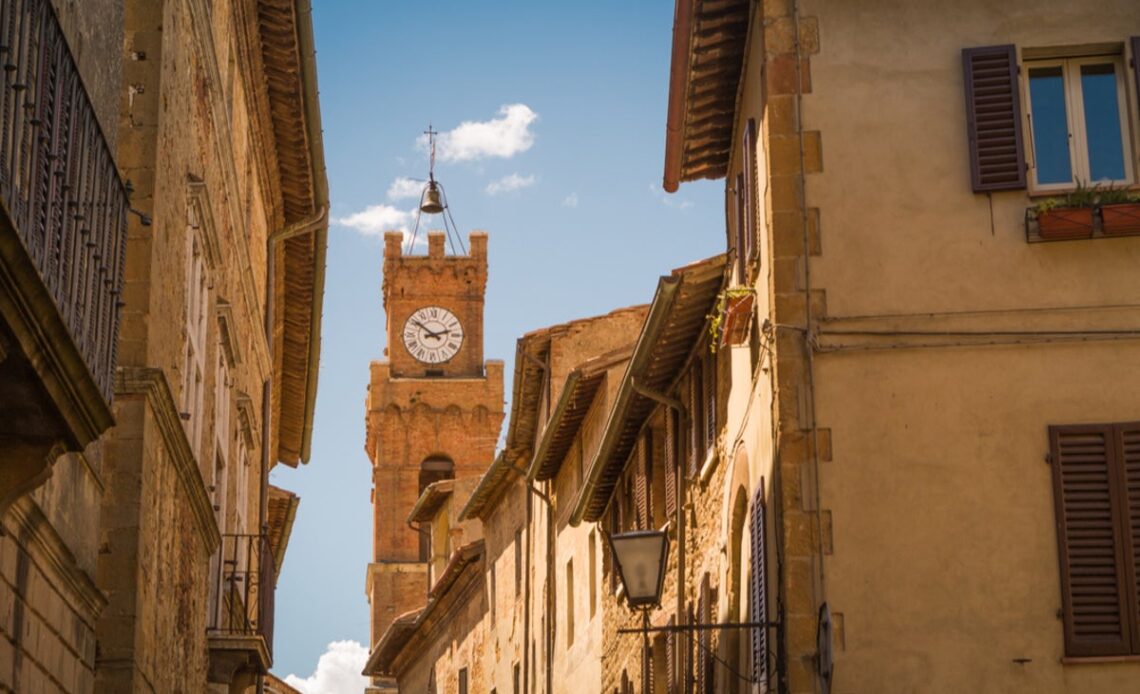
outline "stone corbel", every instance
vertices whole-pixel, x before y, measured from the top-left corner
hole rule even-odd
[[[42,444],[19,442],[0,442],[0,448],[5,450],[5,459],[0,469],[0,518],[19,498],[40,486],[51,477],[56,460],[68,451],[62,442],[57,441]],[[4,535],[4,527],[0,523],[0,536]]]

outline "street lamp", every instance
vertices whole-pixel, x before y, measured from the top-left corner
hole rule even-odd
[[[631,608],[651,608],[659,605],[664,581],[668,551],[668,538],[665,531],[643,530],[611,535],[609,539],[615,562],[625,590],[628,603]]]
[[[641,609],[643,626],[642,689],[647,692],[650,679],[648,654],[649,650],[649,610],[660,605],[668,554],[668,537],[665,531],[643,530],[617,534],[609,537],[616,567],[626,594],[627,601],[631,609]]]

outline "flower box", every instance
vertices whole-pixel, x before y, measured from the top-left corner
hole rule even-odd
[[[1103,232],[1107,236],[1120,236],[1140,234],[1140,202],[1104,205],[1100,208]]]
[[[1038,232],[1041,238],[1051,240],[1088,238],[1092,236],[1094,228],[1093,221],[1093,210],[1090,206],[1079,208],[1055,208],[1037,213]]]

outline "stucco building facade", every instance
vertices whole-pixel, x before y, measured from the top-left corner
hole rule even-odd
[[[764,479],[771,523],[769,602],[779,607],[768,658],[781,691],[813,691],[830,678],[832,691],[1125,691],[1136,681],[1136,589],[1129,527],[1137,518],[1131,450],[1137,346],[1137,242],[1090,223],[1082,238],[1049,244],[1035,207],[1042,200],[1087,185],[1133,187],[1137,180],[1137,8],[1129,3],[961,3],[935,8],[889,3],[782,2],[726,3],[678,2],[664,179],[668,191],[684,180],[725,177],[727,208],[726,245],[738,260],[737,283],[754,293],[767,374],[733,383],[728,401],[747,391],[752,413],[770,413],[772,426],[745,430],[742,442],[753,486]],[[899,22],[932,30],[900,35]]]
[[[6,160],[41,162],[60,184],[32,190],[48,224],[22,240],[34,261],[37,243],[56,242],[63,258],[50,273],[37,268],[56,300],[38,312],[44,326],[59,314],[67,329],[44,350],[67,371],[69,344],[94,355],[85,365],[101,390],[104,412],[88,407],[86,430],[58,436],[39,472],[16,482],[4,477],[0,644],[0,691],[242,691],[257,684],[272,661],[273,594],[299,499],[267,483],[273,465],[307,463],[316,385],[328,207],[309,6],[303,2],[23,2],[3,4],[4,45],[21,47],[19,70],[6,73],[6,95],[35,87],[36,103],[45,110],[32,127],[53,127],[43,158]],[[49,368],[39,381],[54,402],[24,416],[42,423],[51,407],[74,420]],[[6,213],[19,225],[21,207],[18,186],[6,189]],[[4,142],[20,142],[20,122],[7,119]],[[71,375],[70,393],[85,393],[82,377]],[[91,291],[82,287],[84,273],[99,278]],[[13,450],[5,441],[5,474]]]

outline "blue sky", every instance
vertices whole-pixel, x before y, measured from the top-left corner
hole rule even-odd
[[[401,177],[426,178],[428,156],[417,140],[430,121],[444,135],[435,175],[445,185],[452,213],[464,239],[472,229],[488,230],[490,266],[485,321],[487,359],[512,360],[516,337],[536,328],[651,300],[657,277],[673,268],[724,250],[722,182],[686,183],[678,194],[666,196],[661,187],[673,7],[668,2],[574,3],[353,2],[325,0],[313,4],[325,147],[332,203],[320,378],[311,464],[298,470],[278,467],[270,480],[302,497],[278,589],[274,672],[297,675],[308,694],[361,691],[348,675],[362,652],[343,640],[368,645],[368,606],[362,589],[371,549],[370,468],[364,449],[364,401],[369,361],[381,358],[385,344],[380,275],[383,227],[407,224],[416,199],[401,196]]]

